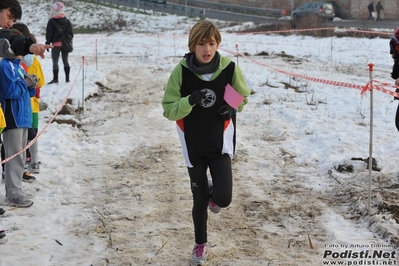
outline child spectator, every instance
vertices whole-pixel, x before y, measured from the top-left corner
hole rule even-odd
[[[12,59],[4,58],[0,61],[0,101],[6,120],[6,127],[2,133],[5,158],[14,157],[5,163],[5,183],[6,201],[10,206],[23,207],[30,207],[34,202],[25,198],[22,192],[22,179],[24,174],[25,160],[26,152],[18,153],[26,146],[28,135],[28,128],[32,128],[32,110],[30,98],[34,96],[36,92],[35,88],[37,83],[37,78],[33,75],[27,75],[20,64],[21,62],[20,56]],[[18,30],[11,30],[14,35],[21,34]]]
[[[40,106],[39,105],[40,89],[45,84],[45,80],[41,64],[36,55],[29,54],[25,56],[22,62],[26,67],[27,74],[35,74],[38,79],[38,82],[36,88],[36,94],[31,98],[32,112],[32,128],[29,129],[28,134],[28,142],[34,139],[38,131]],[[38,159],[38,141],[37,139],[27,151],[27,155],[26,159],[29,165],[30,172],[36,174],[40,173],[40,167]],[[18,22],[11,27],[18,30],[26,37],[31,37],[36,43],[36,39],[34,35],[30,33],[29,28],[24,23]],[[25,173],[24,177],[29,177],[26,175],[29,173]],[[31,178],[34,176],[28,176]]]
[[[31,53],[39,55],[44,58],[44,53],[46,49],[52,48],[51,45],[36,44],[29,38],[24,37],[20,35],[15,36],[13,33],[6,29],[10,28],[17,19],[21,19],[22,15],[22,10],[20,5],[17,0],[1,0],[0,3],[0,57],[9,57],[7,58],[15,57],[15,55],[25,55]]]

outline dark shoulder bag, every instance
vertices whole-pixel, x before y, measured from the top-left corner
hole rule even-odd
[[[73,51],[73,36],[69,33],[62,30],[62,28],[57,22],[53,21],[53,22],[59,30],[61,32],[62,38],[62,49],[69,53]]]

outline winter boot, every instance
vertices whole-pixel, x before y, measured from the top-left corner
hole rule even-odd
[[[53,70],[53,80],[48,83],[49,84],[58,84],[58,74],[59,70]]]
[[[70,67],[66,67],[64,68],[66,81],[67,83],[70,82],[70,77],[69,79],[70,73]]]

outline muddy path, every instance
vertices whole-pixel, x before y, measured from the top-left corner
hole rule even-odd
[[[129,72],[111,71],[106,74],[107,84],[98,83],[101,92],[90,100],[89,107],[104,110],[104,118],[88,116],[83,123],[82,128],[88,141],[103,141],[103,130],[90,131],[89,128],[107,128],[108,139],[112,139],[109,150],[99,157],[92,156],[93,172],[98,172],[97,178],[91,181],[90,193],[99,194],[95,202],[87,202],[87,207],[94,208],[98,215],[94,230],[104,247],[103,259],[110,265],[188,265],[193,243],[193,227],[191,217],[192,201],[188,178],[174,124],[162,117],[161,98],[171,67],[165,65],[177,63],[176,58],[161,59],[166,67],[150,64],[144,58],[134,58],[144,63],[132,67]],[[335,237],[324,217],[333,213],[337,216],[359,224],[357,234],[370,233],[372,227],[363,226],[361,221],[364,217],[364,206],[359,206],[359,197],[364,197],[365,186],[354,186],[347,173],[332,172],[335,176],[323,176],[310,166],[296,164],[292,154],[281,148],[281,143],[290,140],[282,135],[274,138],[266,137],[262,128],[266,124],[262,124],[254,131],[253,124],[247,123],[243,112],[237,135],[237,154],[233,161],[234,191],[232,204],[217,215],[209,213],[208,240],[211,246],[208,265],[320,265],[325,244],[334,241]],[[253,102],[245,110],[248,115],[256,109],[260,102]],[[397,201],[397,196],[386,189],[381,195]],[[318,178],[326,189],[317,188],[313,183]],[[116,121],[127,121],[126,124],[116,124]],[[385,208],[395,209],[388,202]],[[365,172],[358,178],[365,178]]]

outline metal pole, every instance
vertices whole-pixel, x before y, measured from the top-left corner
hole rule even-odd
[[[369,151],[369,187],[368,210],[370,214],[371,212],[371,186],[372,166],[372,161],[373,131],[373,86],[372,75],[374,64],[370,63],[369,65],[368,63],[370,80],[369,82],[370,100],[370,132]]]
[[[96,60],[96,71],[98,71],[98,43],[96,38],[95,46],[96,58],[95,56]]]
[[[333,42],[334,34],[332,34],[331,39],[331,47],[330,52],[331,62],[332,64],[333,58]]]
[[[187,0],[185,0],[185,15],[187,18]]]
[[[237,56],[236,54],[237,58],[237,66],[239,65],[238,62],[239,64],[238,60],[239,62],[238,56],[239,58],[238,48],[238,44],[234,45],[236,46]]]
[[[174,45],[174,54],[176,57],[176,38],[175,33],[173,33]]]
[[[84,87],[84,69],[85,63],[84,56],[82,56],[82,65],[83,63],[82,68],[82,115],[84,115],[84,90],[85,90]]]

